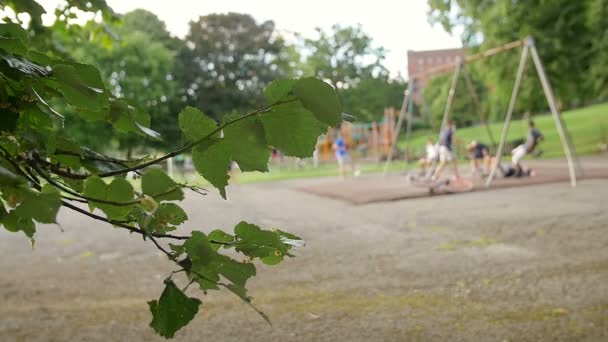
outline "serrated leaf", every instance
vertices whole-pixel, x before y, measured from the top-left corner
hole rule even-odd
[[[279,263],[287,253],[289,247],[282,242],[279,233],[267,230],[264,230],[253,224],[250,224],[246,222],[240,222],[235,228],[235,234],[239,241],[235,246],[236,250],[241,252],[247,256],[260,258],[265,263],[271,265]]]
[[[108,95],[98,70],[94,67],[90,65],[75,63],[66,63],[53,66],[52,76],[58,81],[56,85],[70,103],[79,108],[92,111],[98,111],[102,108],[109,108]]]
[[[15,210],[15,214],[25,218],[31,218],[41,223],[56,223],[56,217],[61,204],[61,200],[60,193],[52,186],[48,184],[44,184],[40,193],[31,192]]]
[[[7,231],[14,232],[22,231],[26,236],[31,239],[35,233],[35,225],[33,221],[30,217],[26,217],[22,216],[15,212],[16,210],[11,211],[7,213],[1,205],[0,208],[0,223],[4,226]]]
[[[271,104],[287,98],[288,96],[293,94],[292,91],[296,81],[292,79],[283,79],[281,80],[276,80],[270,83],[264,90],[264,94],[267,102]]]
[[[210,240],[212,248],[217,251],[220,247],[225,246],[230,246],[228,245],[220,244],[223,243],[230,243],[234,241],[235,240],[234,236],[228,234],[221,230],[217,229],[209,233],[208,238]],[[219,243],[214,243],[214,241],[219,242],[221,242]]]
[[[259,171],[264,172],[268,171],[268,162],[270,155],[268,144],[266,142],[263,125],[257,119],[245,119],[230,125],[224,129],[224,143],[228,146],[232,159],[238,163],[239,167],[242,171]]]
[[[153,214],[153,219],[149,226],[151,227],[153,232],[163,233],[176,229],[171,225],[179,225],[187,220],[187,215],[184,210],[180,207],[173,203],[161,203]]]
[[[219,275],[223,276],[237,286],[244,287],[248,279],[256,274],[255,265],[248,263],[240,263],[224,255],[218,254],[211,245],[207,237],[202,232],[193,232],[191,238],[187,240],[184,246],[191,262],[191,271],[203,276],[205,278],[199,279],[199,283],[203,289],[212,288],[217,288],[216,284],[219,280]]]
[[[175,333],[190,322],[198,312],[199,307],[202,303],[199,299],[188,297],[170,280],[165,281],[166,286],[158,301],[154,300],[148,302],[150,310],[153,316],[150,326],[160,335],[166,338],[170,338],[174,337]]]
[[[0,25],[0,49],[13,54],[25,55],[28,49],[27,47],[29,44],[29,40],[28,33],[20,25],[11,23],[4,23]]]
[[[185,197],[180,186],[176,183],[163,171],[159,169],[152,169],[144,174],[141,183],[143,193],[154,198],[158,201],[172,201],[176,200],[181,201]]]
[[[286,155],[304,158],[312,156],[318,137],[327,131],[327,125],[319,122],[311,112],[302,106],[301,102],[292,102],[274,106],[271,111],[261,116],[259,120],[263,123],[267,143],[275,147],[280,150]]]
[[[96,176],[92,176],[87,179],[84,184],[84,195],[93,199],[109,201],[119,203],[125,203],[133,201],[134,197],[134,193],[132,185],[126,180],[123,178],[114,178],[110,184],[106,184],[103,180]],[[89,200],[89,207],[92,211],[96,207],[100,209],[111,219],[121,219],[126,217],[134,207],[134,205],[115,205],[104,203],[96,202],[93,200]]]
[[[341,121],[342,107],[336,93],[335,89],[330,85],[314,77],[310,77],[300,79],[294,84],[293,89],[294,94],[302,103],[305,108],[311,111],[318,120],[330,126],[337,126]]]
[[[55,154],[51,155],[51,162],[56,163],[69,167],[73,169],[77,169],[81,167],[81,153],[80,145],[74,142],[62,137],[58,136],[55,140],[54,145],[51,152],[54,153],[58,151],[68,152],[70,154]]]
[[[221,140],[207,144],[200,144],[193,148],[192,153],[193,162],[196,169],[203,177],[219,190],[221,195],[225,200],[226,196],[225,188],[228,184],[229,174],[228,176],[228,171],[231,161],[231,155],[228,145],[222,140]]]
[[[186,107],[179,115],[179,126],[185,137],[189,140],[198,140],[204,138],[212,132],[218,127],[216,122],[202,113],[201,111],[193,107]]]

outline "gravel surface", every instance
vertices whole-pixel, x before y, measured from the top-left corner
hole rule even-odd
[[[274,325],[269,326],[254,311],[223,290],[201,297],[205,305],[194,321],[176,335],[175,341],[365,341],[604,341],[608,340],[608,184],[606,180],[583,181],[574,190],[564,183],[358,206],[295,191],[296,187],[330,181],[326,179],[317,179],[230,186],[228,202],[213,194],[203,197],[191,193],[184,206],[191,219],[184,230],[221,228],[229,230],[242,219],[267,227],[278,227],[305,237],[308,247],[296,251],[297,257],[274,267],[259,265],[258,276],[248,283],[256,305],[269,315]],[[162,281],[171,270],[172,264],[141,238],[65,210],[59,215],[63,234],[58,226],[40,226],[34,250],[23,235],[0,231],[0,341],[161,341],[148,326],[151,316],[145,302],[158,297],[163,288]],[[190,295],[202,295],[192,288]]]

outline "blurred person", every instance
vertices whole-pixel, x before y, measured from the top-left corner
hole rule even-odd
[[[333,148],[335,152],[336,159],[338,163],[340,176],[342,178],[344,178],[346,173],[346,165],[348,164],[353,174],[358,175],[355,171],[353,162],[347,146],[345,140],[343,139],[342,128],[339,128],[337,134],[335,142],[334,140]]]
[[[531,120],[529,120],[528,125],[528,132],[526,142],[513,149],[511,153],[512,155],[512,165],[515,171],[515,176],[519,177],[529,175],[531,169],[522,166],[521,161],[526,155],[532,153],[541,140],[545,139],[544,138],[543,134],[536,128],[534,122]]]
[[[471,166],[471,173],[475,174],[480,172],[480,163],[481,165],[481,175],[486,176],[489,174],[491,165],[491,157],[489,151],[489,147],[484,144],[474,140],[468,144],[466,148],[469,155]]]
[[[427,172],[427,167],[429,172],[433,172],[432,168],[439,160],[439,148],[434,142],[432,138],[429,138],[426,143],[426,153],[424,157],[419,160],[420,169],[420,173],[423,177]]]
[[[454,121],[450,119],[447,123],[446,127],[442,130],[440,134],[439,145],[439,160],[440,162],[431,179],[432,181],[436,181],[447,164],[449,162],[451,162],[453,167],[453,174],[456,179],[459,179],[460,177],[458,170],[458,165],[456,156],[453,150],[453,143],[455,139],[455,125]]]

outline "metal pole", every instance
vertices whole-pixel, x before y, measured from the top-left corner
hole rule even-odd
[[[408,88],[405,92],[404,100],[403,100],[395,130],[395,134],[393,134],[393,138],[391,142],[387,159],[384,166],[383,175],[386,175],[389,166],[392,160],[392,156],[394,152],[395,147],[406,111],[409,102],[412,101],[413,93],[413,85],[414,83],[411,79],[408,83]]]
[[[414,101],[409,101],[408,103],[407,116],[406,137],[405,136],[406,148],[406,158],[409,162],[410,153],[409,155],[410,149],[409,142],[411,135],[413,116],[413,111]],[[412,88],[411,89],[412,93],[414,93],[416,88],[415,83],[415,79],[411,79],[412,84]]]
[[[488,123],[487,118],[481,106],[481,102],[477,93],[474,86],[470,76],[466,69],[463,66],[463,73],[465,77],[466,83],[473,100],[478,112],[481,122],[485,127],[492,147],[496,146],[495,140]]]
[[[502,52],[517,48],[524,45],[525,41],[522,39],[499,46],[473,55],[466,56],[459,62],[464,64],[472,62],[488,57],[495,55]],[[416,78],[420,78],[424,76],[428,76],[433,74],[445,72],[453,69],[459,61],[452,63],[447,63],[430,69],[424,72],[418,73],[409,77]]]
[[[505,143],[511,119],[523,74],[525,67],[526,61],[528,56],[529,46],[526,44],[523,49],[520,61],[518,68],[516,77],[509,105],[498,148],[496,154],[496,158],[495,163],[492,167],[490,174],[486,182],[486,187],[490,187],[491,184],[494,178],[499,165],[501,161],[501,158]]]
[[[564,151],[567,159],[572,188],[576,186],[576,174],[574,156],[572,149],[572,144],[568,137],[565,127],[561,119],[560,113],[556,105],[554,95],[550,84],[539,56],[532,37],[528,37],[526,40],[526,45],[530,47],[533,60],[537,71],[554,120],[557,128]],[[576,168],[580,170],[580,166],[577,159]]]
[[[457,83],[462,65],[460,62],[460,59],[458,59],[450,87],[442,121],[440,128],[440,136],[442,131],[447,124],[448,118],[450,114],[452,108],[453,100],[456,89]]]

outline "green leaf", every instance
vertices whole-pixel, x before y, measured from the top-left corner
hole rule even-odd
[[[179,225],[187,220],[187,215],[184,210],[180,207],[173,203],[161,203],[156,210],[153,215],[153,220],[150,225],[153,232],[163,233],[174,230],[176,228],[170,225]]]
[[[218,254],[211,245],[207,237],[202,232],[193,232],[191,238],[187,240],[184,246],[191,262],[191,271],[204,277],[198,279],[202,289],[213,288],[217,288],[217,284],[220,274],[237,286],[244,287],[248,279],[256,274],[255,265],[248,263],[240,263],[224,255]]]
[[[92,111],[98,111],[102,108],[109,109],[108,95],[98,70],[94,67],[90,65],[75,63],[66,63],[54,65],[52,75],[58,82],[56,83],[57,87],[71,104],[79,108]]]
[[[228,234],[221,230],[217,229],[209,233],[208,238],[210,240],[212,248],[217,251],[220,247],[225,246],[230,246],[228,245],[224,245],[220,243],[214,243],[214,241],[227,243],[231,243],[235,240],[234,236]]]
[[[272,265],[279,263],[287,253],[289,247],[282,242],[278,233],[272,231],[260,229],[258,226],[244,222],[240,222],[235,228],[235,232],[236,236],[239,240],[235,247],[237,251],[239,251],[248,256],[260,258],[264,263]]]
[[[134,193],[132,185],[128,181],[123,178],[114,178],[110,184],[106,184],[103,180],[96,176],[92,176],[87,179],[84,184],[84,195],[91,198],[119,203],[126,203],[134,200]],[[103,211],[109,219],[121,219],[127,217],[135,205],[115,205],[97,202],[90,200],[89,202],[89,206],[92,211],[96,206]]]
[[[7,52],[21,55],[25,55],[27,51],[27,47],[29,44],[29,39],[27,31],[23,29],[20,25],[16,24],[8,23],[4,24],[0,24],[0,49],[1,49]]]
[[[263,126],[257,119],[245,119],[228,126],[224,129],[224,141],[230,151],[232,159],[238,163],[239,167],[242,171],[260,171],[264,172],[268,171],[268,162],[270,155],[268,144],[267,145]]]
[[[219,190],[221,195],[225,200],[226,196],[225,188],[228,184],[229,174],[228,176],[228,171],[231,161],[231,156],[229,147],[222,139],[214,143],[212,142],[208,144],[200,144],[193,148],[192,153],[193,162],[196,169],[203,177]]]
[[[296,81],[292,79],[283,79],[281,80],[276,80],[270,83],[264,90],[264,94],[267,101],[270,104],[286,99],[290,95],[294,93],[292,91]]]
[[[295,95],[302,103],[305,108],[311,111],[318,120],[330,126],[337,126],[341,121],[342,107],[335,91],[332,86],[314,77],[303,78],[298,80],[293,87],[293,91]]]
[[[52,186],[48,184],[44,184],[40,193],[30,192],[30,196],[27,196],[20,205],[14,212],[18,215],[25,218],[31,218],[41,223],[56,223],[56,219],[57,213],[61,205],[60,193]]]
[[[199,299],[188,297],[170,280],[165,281],[166,286],[158,301],[154,300],[148,302],[149,307],[153,317],[152,321],[150,325],[158,334],[166,338],[170,338],[174,337],[175,333],[190,322],[198,312],[199,307],[202,303]]]
[[[274,106],[270,112],[263,115],[260,119],[264,127],[267,143],[282,151],[286,155],[304,158],[311,156],[315,148],[319,136],[325,133],[327,129],[327,125],[319,122],[311,112],[302,106],[301,102],[292,102]]]
[[[153,169],[144,174],[141,183],[143,193],[154,198],[158,201],[172,201],[176,200],[180,201],[183,200],[184,196],[183,192],[180,186],[174,181],[163,171],[159,169]]]
[[[23,231],[25,235],[31,239],[35,232],[35,225],[33,221],[30,217],[25,217],[19,214],[14,210],[7,213],[3,206],[0,205],[0,222],[8,231],[13,232]]]
[[[63,166],[69,167],[73,169],[77,169],[81,167],[81,158],[82,152],[79,144],[65,138],[58,136],[57,137],[53,145],[50,149],[49,153],[51,153],[51,162],[55,163],[59,163]],[[56,151],[68,152],[70,154],[56,154]]]
[[[218,127],[216,122],[202,113],[201,111],[193,107],[187,106],[179,115],[179,126],[187,140],[198,140],[204,138],[212,132]]]

